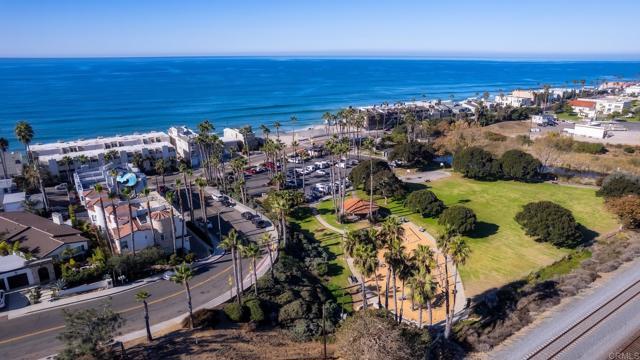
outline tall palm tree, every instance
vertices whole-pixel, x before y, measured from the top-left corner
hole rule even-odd
[[[261,123],[260,128],[262,132],[262,133],[266,140],[269,140],[269,135],[271,131],[266,125],[262,124]]]
[[[5,154],[8,149],[9,145],[9,143],[7,139],[3,137],[0,137],[0,161],[3,171],[3,177],[1,178],[9,178],[9,177],[5,161]]]
[[[72,182],[71,175],[71,171],[70,166],[73,161],[71,157],[69,156],[64,156],[61,161],[64,164],[68,182],[70,185]]]
[[[204,192],[207,185],[206,179],[200,177],[195,180],[195,182],[198,188],[199,194],[200,205],[203,219],[204,223],[204,230],[207,240],[209,240],[209,236],[208,225],[209,224],[208,219],[206,202],[206,198]]]
[[[179,164],[179,170],[183,177],[183,181],[184,181],[187,204],[188,209],[190,216],[191,221],[195,220],[194,219],[193,212],[193,208],[191,186],[190,176],[192,173],[186,164]]]
[[[152,213],[150,205],[150,196],[151,190],[147,187],[146,187],[142,190],[142,194],[146,201],[146,205],[148,217],[152,232],[154,246],[157,245],[156,234],[155,228],[153,222]]]
[[[282,125],[279,121],[275,121],[273,125],[276,130],[277,138],[279,141],[280,139],[280,134],[279,130],[282,126]]]
[[[20,121],[16,123],[15,129],[15,134],[17,139],[25,146],[25,149],[27,156],[28,161],[30,165],[33,160],[30,150],[30,144],[33,139],[34,135],[33,129],[29,123],[25,121]]]
[[[366,278],[376,274],[376,271],[379,265],[375,247],[370,244],[359,243],[354,250],[354,264],[362,276],[361,281],[361,289],[363,301],[363,309],[367,310],[368,304],[366,296],[366,288],[365,284]]]
[[[125,187],[125,189],[121,192],[124,197],[127,203],[128,213],[129,225],[131,237],[132,245],[132,251],[134,257],[136,255],[135,246],[135,235],[133,221],[134,221],[132,211],[131,204],[131,200],[134,195],[129,187]]]
[[[119,242],[121,238],[119,225],[117,213],[117,207],[116,200],[120,200],[119,199],[117,194],[113,192],[109,192],[108,197],[109,201],[110,200],[112,212],[113,215],[115,220],[115,224],[116,232],[118,239]],[[106,221],[105,219],[105,223],[106,225]],[[108,233],[108,228],[107,231]]]
[[[404,251],[404,247],[402,244],[403,228],[399,222],[394,218],[390,217],[382,224],[381,234],[384,238],[384,242],[386,250],[384,257],[388,268],[385,294],[386,292],[385,308],[388,303],[388,298],[389,276],[391,278],[393,289],[394,307],[395,313],[394,315],[397,321],[398,314],[397,289],[396,283],[397,273]]]
[[[178,201],[179,210],[181,215],[181,245],[183,250],[184,248],[184,241],[186,224],[185,223],[185,213],[184,206],[181,193],[181,188],[182,182],[179,178],[175,178],[175,191],[177,195]]]
[[[257,263],[257,259],[260,255],[261,251],[258,245],[252,242],[245,246],[244,247],[244,253],[246,257],[250,258],[252,262],[251,265],[253,274],[254,286],[254,291],[256,298],[258,297],[257,280],[258,282],[257,275],[257,269],[256,265]]]
[[[459,237],[455,237],[449,246],[448,256],[451,262],[454,266],[454,272],[453,276],[454,286],[452,300],[451,312],[450,317],[451,321],[453,321],[455,310],[456,299],[457,291],[457,280],[458,268],[466,263],[466,261],[470,255],[471,250],[466,242],[463,238],[458,236]]]
[[[151,295],[147,292],[145,291],[141,291],[137,293],[136,292],[135,298],[137,302],[143,302],[145,325],[147,338],[148,342],[153,340],[150,328],[149,316],[149,312],[147,300]]]
[[[175,274],[170,279],[176,283],[181,284],[185,287],[185,291],[187,296],[187,300],[190,322],[190,329],[193,329],[194,325],[192,302],[190,289],[189,282],[193,277],[193,273],[190,267],[184,262],[175,268]]]
[[[106,215],[102,194],[104,190],[102,185],[99,183],[95,185],[94,186],[94,191],[98,194],[99,200],[99,204],[101,211],[104,224],[104,229],[103,229],[106,234],[106,238],[108,243],[109,250],[112,255],[114,254],[114,251],[111,237],[108,230],[108,227]]]
[[[362,145],[363,148],[369,152],[370,176],[370,190],[369,219],[373,221],[373,215],[372,211],[373,207],[373,164],[374,146],[374,142],[371,138],[367,138]]]
[[[419,328],[422,328],[423,318],[423,305],[427,303],[429,314],[429,326],[432,326],[433,321],[432,314],[431,302],[435,295],[436,285],[437,284],[430,274],[423,268],[420,268],[410,280],[412,289],[412,296],[415,302],[418,303],[419,319]]]
[[[169,208],[171,220],[171,231],[172,237],[173,251],[174,255],[177,254],[176,234],[174,213],[173,209],[173,205],[175,198],[175,192],[171,191],[170,191],[165,194],[165,197],[169,205]]]
[[[235,229],[231,229],[225,238],[220,242],[219,246],[220,248],[231,252],[232,258],[232,264],[238,304],[240,305],[242,304],[241,295],[241,286],[239,282],[238,267],[238,263],[237,254],[239,246],[239,236]]]
[[[264,232],[260,238],[260,246],[265,248],[267,249],[270,262],[270,272],[272,280],[274,278],[273,267],[273,260],[272,249],[274,242],[274,241],[271,236],[268,232]]]
[[[290,210],[290,206],[289,202],[282,192],[274,194],[274,199],[271,204],[272,211],[273,211],[279,221],[282,235],[282,240],[283,246],[287,247],[287,231],[286,216]]]
[[[469,249],[463,239],[450,228],[446,228],[443,232],[438,235],[437,240],[438,247],[445,257],[445,261],[444,268],[445,272],[444,276],[445,312],[445,330],[444,335],[447,340],[450,335],[455,309],[451,305],[450,295],[451,291],[449,275],[449,264],[454,262],[453,258],[455,255],[457,261],[461,264],[464,262],[469,255]],[[454,287],[455,289],[456,281],[454,277]]]
[[[164,159],[157,159],[154,165],[154,169],[155,169],[157,175],[156,176],[159,174],[162,178],[163,187],[164,186],[166,186],[165,180],[166,166]]]

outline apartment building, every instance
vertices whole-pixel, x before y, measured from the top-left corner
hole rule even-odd
[[[200,166],[201,162],[201,156],[199,148],[196,142],[197,133],[185,126],[176,126],[169,128],[168,133],[171,145],[175,148],[176,152],[177,158],[185,160],[191,167],[196,168]]]
[[[167,134],[163,132],[150,132],[141,134],[135,133],[131,135],[119,135],[108,137],[100,137],[88,140],[60,141],[55,143],[41,144],[35,144],[30,147],[32,153],[42,166],[46,167],[52,175],[56,176],[74,171],[84,164],[96,166],[101,166],[109,162],[124,164],[131,162],[136,154],[141,154],[145,168],[151,168],[156,159],[169,160],[176,157],[176,152]],[[67,158],[71,160],[69,164],[64,163]]]
[[[2,157],[3,162],[0,162],[0,179],[10,179],[15,176],[22,174],[23,166],[25,162],[23,156],[21,152],[10,152],[6,151],[4,152],[0,152],[0,157]]]

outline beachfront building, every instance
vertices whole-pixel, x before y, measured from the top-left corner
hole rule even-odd
[[[3,240],[11,244],[19,242],[20,251],[11,253],[0,257],[0,290],[11,290],[46,283],[56,279],[53,264],[53,260],[63,257],[63,253],[68,248],[73,249],[76,254],[82,254],[88,250],[88,239],[82,236],[80,231],[60,222],[60,217],[54,217],[54,221],[26,212],[14,212],[10,213],[0,213],[0,231],[3,235]],[[26,252],[32,256],[25,256]]]
[[[413,101],[400,103],[366,106],[357,108],[358,113],[364,117],[364,130],[370,130],[387,129],[402,122],[405,116],[410,113],[419,121],[440,119],[454,116],[461,113],[469,113],[470,111],[462,105],[449,100],[445,101],[437,100],[428,101],[424,100],[422,101]]]
[[[10,152],[6,151],[4,152],[0,152],[0,157],[2,157],[3,162],[0,162],[0,179],[10,179],[15,176],[21,175],[23,168],[24,160],[21,152]]]
[[[199,167],[201,163],[201,157],[199,148],[196,142],[197,133],[185,126],[176,126],[169,128],[168,133],[170,139],[170,143],[172,144],[176,151],[177,158],[183,160],[192,167],[195,168]]]
[[[631,107],[631,99],[626,98],[622,97],[612,96],[608,96],[606,97],[593,99],[596,104],[596,112],[599,114],[604,114],[606,115],[614,113],[620,113],[624,110],[629,110]]]
[[[245,133],[241,129],[233,128],[223,128],[223,135],[221,139],[225,145],[225,149],[232,151],[234,146],[238,148],[239,145],[244,146],[248,146],[252,150],[259,148],[260,143],[258,139],[253,132]]]
[[[578,99],[569,101],[569,105],[572,107],[573,111],[583,118],[591,118],[595,117],[596,113],[596,102],[590,99],[589,100],[585,99]]]
[[[504,106],[518,107],[529,106],[533,106],[533,100],[527,96],[523,97],[514,95],[495,95],[495,103]]]
[[[116,200],[112,203],[107,197],[108,193],[104,191],[100,194],[91,189],[83,194],[86,200],[85,205],[90,221],[102,231],[108,231],[112,243],[112,247],[116,253],[121,253],[132,251],[135,245],[136,251],[152,246],[160,246],[168,253],[173,251],[174,247],[171,220],[175,229],[176,249],[184,248],[188,252],[190,248],[190,238],[185,227],[183,236],[182,219],[178,210],[173,208],[173,219],[171,215],[171,205],[158,193],[154,191],[150,195],[149,201],[150,209],[147,209],[147,199],[141,197],[130,201],[131,207],[131,220],[129,216],[128,205],[126,201]],[[102,198],[102,208],[100,204],[100,198]]]
[[[118,193],[127,187],[135,193],[140,193],[147,185],[147,180],[146,175],[140,172],[140,170],[131,164],[118,165],[111,163],[102,166],[95,166],[83,165],[74,172],[73,176],[73,180],[76,191],[80,198],[80,202],[84,205],[86,200],[84,196],[84,193],[93,189],[95,185],[100,184],[105,189],[111,192]]]
[[[142,158],[145,169],[151,169],[156,159],[163,159],[168,161],[176,157],[175,148],[171,145],[169,137],[165,132],[149,132],[141,134],[135,133],[131,135],[119,135],[108,137],[100,137],[88,140],[62,141],[55,143],[30,145],[32,153],[42,166],[46,167],[52,175],[57,176],[75,171],[83,164],[94,166],[102,166],[109,162],[123,165],[133,161],[136,153]],[[68,165],[65,159],[72,159]]]
[[[636,96],[640,96],[640,84],[635,84],[625,88],[624,93],[627,95]]]

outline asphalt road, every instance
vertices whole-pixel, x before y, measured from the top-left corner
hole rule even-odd
[[[640,302],[637,295],[638,285],[625,293],[626,288],[640,280],[640,259],[614,274],[607,282],[561,305],[538,325],[527,331],[516,334],[514,339],[507,340],[508,344],[496,349],[489,357],[493,359],[515,359],[546,358],[543,353],[541,358],[532,355],[540,349],[555,339],[553,347],[554,358],[563,359],[606,359],[640,329]],[[593,312],[608,303],[605,311]],[[579,332],[568,330],[575,325]],[[618,297],[619,293],[625,296]],[[584,319],[584,324],[579,323]]]
[[[59,308],[9,320],[0,311],[0,359],[38,359],[57,352],[61,347],[61,342],[55,338],[63,328],[64,320],[62,310]],[[123,334],[144,329],[142,306],[133,299],[136,292],[143,290],[151,294],[149,308],[152,325],[168,320],[187,312],[186,296],[182,286],[169,281],[160,280],[151,284],[114,295],[110,299],[112,307],[126,319],[126,323],[121,330]],[[232,271],[230,255],[225,255],[218,262],[200,267],[191,282],[192,300],[195,308],[229,291],[228,278]],[[238,211],[222,207],[216,202],[209,205],[210,222],[216,224],[214,228],[217,232],[216,211],[221,208],[224,230],[232,226],[254,241],[263,233],[248,221],[243,219]],[[99,299],[69,306],[64,309],[76,310],[96,307],[108,299]],[[249,260],[244,260],[243,267],[245,278],[249,275]]]

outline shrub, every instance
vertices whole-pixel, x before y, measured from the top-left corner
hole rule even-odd
[[[488,131],[483,134],[484,138],[490,141],[498,142],[502,142],[506,141],[507,137],[507,136],[497,133],[490,131]]]
[[[158,247],[150,247],[137,252],[135,257],[130,253],[112,256],[107,262],[107,267],[109,272],[115,271],[118,274],[126,276],[129,281],[141,278],[153,274],[152,266],[164,260],[165,256],[164,250]]]
[[[308,310],[305,301],[298,299],[285,305],[280,309],[278,317],[279,321],[284,323],[291,322],[295,321],[295,320],[304,318]]]
[[[607,152],[606,148],[603,144],[577,141],[574,142],[571,149],[575,152],[581,153],[598,154],[603,154]]]
[[[539,178],[539,170],[542,165],[538,160],[529,154],[520,150],[513,149],[508,151],[503,154],[500,160],[500,163],[502,174],[505,178],[524,181],[530,181]]]
[[[608,209],[618,216],[621,220],[624,226],[628,228],[635,229],[640,228],[640,195],[632,194],[616,198],[609,198],[606,203]]]
[[[249,311],[249,317],[251,321],[258,323],[263,322],[265,318],[264,312],[261,303],[259,299],[252,299],[250,300],[245,302],[245,306]]]
[[[316,262],[315,265],[315,271],[316,275],[322,277],[327,275],[329,270],[328,268],[328,264],[326,261],[322,261],[320,262]]]
[[[626,153],[632,154],[635,153],[636,149],[635,148],[630,146],[627,146],[623,148],[623,151]]]
[[[600,196],[611,197],[617,197],[630,194],[640,195],[640,177],[624,173],[613,173],[605,178],[602,183],[601,189],[596,193]]]
[[[548,201],[532,202],[525,205],[522,211],[515,215],[515,219],[525,230],[526,234],[533,237],[538,241],[549,242],[556,246],[563,247],[573,248],[579,245],[583,238],[581,233],[578,229],[578,225],[570,211],[559,205]]]
[[[423,143],[413,141],[411,142],[403,143],[395,145],[389,155],[389,160],[391,161],[398,160],[404,162],[408,166],[422,166],[427,164],[433,160],[434,152],[430,146]]]
[[[443,211],[438,220],[439,224],[447,226],[451,228],[451,230],[459,234],[467,234],[474,230],[476,225],[476,216],[472,209],[462,206],[457,205],[446,209]]]
[[[308,341],[315,337],[319,336],[321,333],[321,327],[316,321],[305,319],[297,319],[294,323],[290,330],[292,337],[297,341]]]
[[[437,197],[433,192],[425,189],[426,190],[421,190],[415,191],[409,194],[406,201],[406,206],[413,211],[420,214],[425,217],[435,217],[439,215],[444,209],[444,203],[440,200]]]
[[[528,146],[533,144],[533,140],[527,135],[517,135],[516,138],[517,141],[522,145]]]
[[[224,312],[231,321],[236,322],[241,322],[246,320],[246,311],[245,307],[235,302],[224,305]]]
[[[454,156],[453,163],[454,170],[460,172],[466,177],[476,179],[495,179],[500,177],[499,163],[493,158],[492,154],[478,147],[470,147],[457,152]]]
[[[372,164],[368,161],[363,161],[353,168],[349,175],[349,179],[352,183],[354,187],[362,187],[368,195],[370,190],[371,180],[371,167],[373,167],[373,190],[374,194],[389,197],[395,197],[404,195],[406,191],[405,190],[402,181],[398,179],[391,169],[386,161],[380,160],[374,160]]]
[[[201,309],[193,312],[194,328],[207,328],[214,329],[219,320],[220,310],[216,309]],[[186,317],[182,322],[182,327],[186,328],[190,327],[190,317]]]

